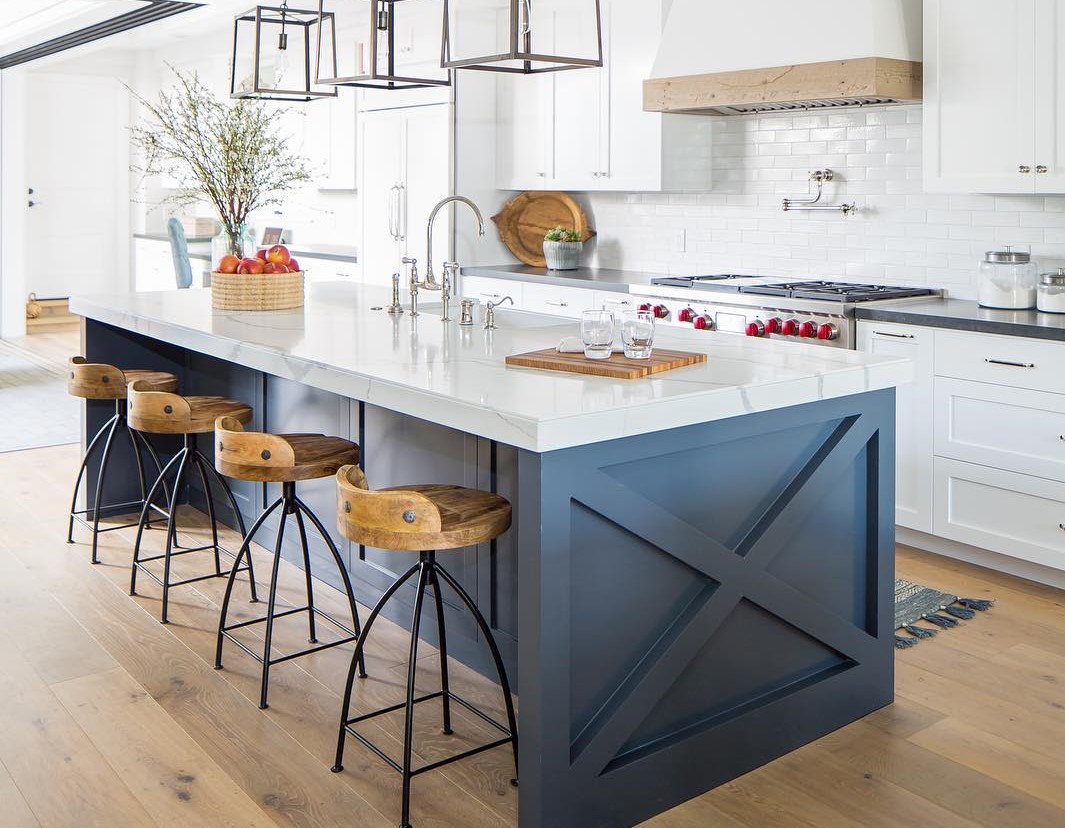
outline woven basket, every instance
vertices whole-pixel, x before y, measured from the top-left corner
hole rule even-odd
[[[270,311],[300,308],[304,306],[304,273],[250,275],[246,274],[225,274],[214,272],[212,276],[212,307],[216,310]]]

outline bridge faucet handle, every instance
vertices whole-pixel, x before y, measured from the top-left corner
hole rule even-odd
[[[418,277],[417,258],[403,257],[401,262],[405,265],[411,265],[410,278],[411,284],[414,285],[418,283]]]

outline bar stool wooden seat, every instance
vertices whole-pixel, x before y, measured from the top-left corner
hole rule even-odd
[[[213,479],[222,491],[234,513],[242,536],[246,535],[245,525],[236,500],[228,484],[197,446],[196,435],[214,431],[215,420],[220,416],[228,416],[240,422],[248,422],[252,416],[252,409],[242,402],[211,396],[184,396],[161,389],[147,380],[135,380],[128,385],[128,423],[137,432],[165,435],[180,435],[184,437],[183,446],[164,467],[149,492],[140,517],[131,570],[130,595],[136,595],[138,573],[142,571],[163,588],[161,623],[168,623],[169,592],[171,588],[217,577],[229,576],[237,567],[236,563],[227,571],[222,571],[220,554],[235,557],[219,544],[214,495],[209,481]],[[211,544],[190,548],[176,548],[176,509],[181,490],[193,468],[197,471],[205,494],[212,539]],[[168,529],[165,550],[161,555],[141,557],[141,542],[155,498],[171,473],[172,479],[166,510],[159,510],[166,515]],[[171,579],[172,557],[201,551],[213,551],[215,573],[175,581]],[[252,602],[258,601],[251,557],[240,570],[248,573]],[[145,565],[163,559],[163,574],[161,578]]]
[[[99,528],[102,513],[120,513],[125,510],[141,511],[147,499],[144,453],[148,455],[156,466],[156,475],[162,471],[160,460],[153,446],[145,436],[129,427],[126,414],[127,384],[134,381],[145,381],[164,391],[176,391],[179,379],[172,373],[142,369],[121,369],[108,364],[91,362],[83,356],[74,356],[69,361],[68,394],[87,400],[114,400],[115,412],[90,441],[77,473],[70,509],[67,542],[72,544],[75,520],[92,531],[91,562],[98,563],[98,542],[100,533],[128,528],[138,524],[130,523]],[[107,470],[116,437],[121,440],[124,433],[133,451],[139,484],[140,499],[122,503],[102,504]],[[78,495],[89,464],[98,447],[102,447],[94,491],[93,506],[78,510],[77,505]]]
[[[504,664],[487,622],[469,594],[448,571],[436,561],[436,551],[461,548],[490,541],[504,533],[511,524],[511,505],[506,499],[488,492],[449,485],[420,485],[370,491],[364,473],[356,466],[348,466],[337,471],[338,528],[344,536],[357,543],[377,548],[419,553],[419,560],[388,588],[370,614],[356,645],[346,683],[333,772],[342,772],[346,736],[350,734],[403,776],[401,828],[410,828],[410,792],[412,777],[502,745],[511,744],[517,767],[517,730],[512,698]],[[369,632],[387,602],[417,573],[418,579],[412,623],[405,702],[363,715],[350,718],[350,705],[356,673]],[[503,694],[507,718],[505,726],[451,691],[448,676],[447,651],[441,581],[445,582],[469,610],[491,652]],[[412,765],[413,714],[415,705],[438,698],[442,701],[443,734],[451,734],[451,704],[452,700],[504,734],[499,739],[415,769]],[[429,586],[433,592],[439,635],[441,690],[415,697],[415,686],[419,633],[424,599]],[[354,728],[356,724],[402,709],[406,712],[402,762],[397,762]]]
[[[273,665],[357,640],[360,633],[359,615],[349,574],[337,548],[328,531],[314,513],[296,494],[296,482],[333,476],[340,467],[358,462],[360,450],[357,444],[346,439],[316,434],[279,435],[244,431],[241,420],[231,417],[219,417],[215,425],[216,442],[215,461],[217,471],[231,478],[282,484],[282,494],[263,511],[244,538],[228,581],[220,614],[216,648],[215,669],[221,669],[224,640],[229,640],[261,664],[260,709],[268,708],[269,671]],[[245,555],[250,558],[250,546],[255,535],[274,511],[279,511],[279,516],[266,616],[227,626],[228,607],[237,572]],[[352,621],[350,627],[315,606],[311,563],[305,517],[312,523],[325,542],[335,562],[344,585]],[[301,544],[306,582],[307,604],[303,606],[276,611],[279,569],[286,525],[289,515],[294,517]],[[271,655],[275,619],[307,612],[310,643],[317,646],[278,656]],[[262,623],[266,625],[263,653],[258,655],[233,635],[235,630]],[[316,619],[321,617],[345,635],[341,638],[319,645],[316,626]]]

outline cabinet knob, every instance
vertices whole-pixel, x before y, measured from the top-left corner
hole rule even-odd
[[[1044,165],[1038,165],[1035,169],[1037,174],[1044,174],[1048,173],[1048,167]]]
[[[1018,168],[1019,173],[1024,174],[1028,174],[1032,171],[1030,166],[1026,165],[1020,165]]]

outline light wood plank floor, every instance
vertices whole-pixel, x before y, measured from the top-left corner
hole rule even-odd
[[[172,593],[170,626],[158,625],[158,589],[145,582],[141,598],[127,596],[131,531],[105,534],[98,568],[89,565],[84,531],[75,546],[64,544],[66,494],[77,459],[76,446],[0,454],[0,824],[5,828],[387,828],[398,820],[397,776],[353,743],[343,775],[329,773],[341,687],[351,649],[339,648],[275,668],[268,711],[257,709],[257,665],[231,647],[223,672],[211,669],[220,582],[210,581]],[[997,598],[994,610],[899,655],[896,704],[645,824],[644,828],[791,828],[1060,828],[1065,825],[1065,593],[908,549],[898,550],[899,575],[971,596]],[[517,794],[509,787],[508,753],[500,749],[416,780],[414,824],[421,828],[505,828],[516,823]],[[356,700],[365,711],[401,698],[405,633],[384,623],[367,647],[371,676]],[[418,754],[429,761],[444,755],[456,745],[439,736],[433,710],[418,720]],[[501,702],[494,686],[456,664],[456,688],[498,711]],[[279,650],[302,646],[307,632],[296,619],[277,632]],[[401,720],[384,719],[372,734],[397,752]],[[461,745],[490,734],[467,715],[457,725]],[[302,574],[283,567],[283,596],[298,602]],[[343,613],[340,595],[322,584],[319,599],[327,610]],[[435,652],[424,654],[424,687],[434,683]],[[186,541],[199,535],[202,519],[190,511]],[[237,615],[250,618],[255,610],[238,592]],[[194,574],[203,563],[182,558],[180,575]],[[267,554],[257,549],[259,573],[266,573]]]
[[[66,366],[70,357],[80,353],[80,323],[76,320],[71,323],[32,331],[23,336],[10,338],[7,341],[14,345],[59,365]]]

